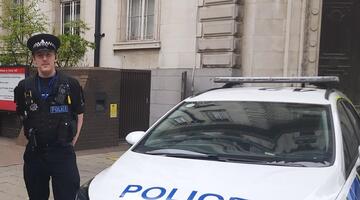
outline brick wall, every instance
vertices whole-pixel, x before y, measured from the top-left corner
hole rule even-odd
[[[120,75],[121,71],[117,70],[109,70],[101,68],[96,68],[87,70],[79,69],[66,69],[62,71],[78,79],[84,90],[85,104],[84,123],[78,143],[76,146],[77,149],[84,149],[105,147],[118,145],[119,139],[119,122],[118,118],[110,118],[110,104],[119,104],[120,96]]]
[[[15,112],[1,112],[0,115],[0,136],[9,137],[9,138],[13,138],[17,137],[19,132],[20,132],[21,126],[20,121],[16,114],[13,113]]]

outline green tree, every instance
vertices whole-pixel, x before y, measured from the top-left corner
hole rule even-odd
[[[0,64],[24,64],[28,65],[31,61],[31,53],[26,46],[26,42],[30,36],[35,33],[42,32],[46,32],[45,24],[46,26],[46,17],[40,11],[37,7],[37,4],[42,0],[36,0],[26,1],[26,3],[14,3],[14,0],[1,0],[0,9],[1,7],[2,11],[0,18],[0,27],[3,31],[0,37]]]
[[[24,64],[29,65],[32,60],[31,54],[26,45],[27,40],[36,33],[42,33],[47,32],[46,25],[49,24],[44,14],[38,8],[38,4],[41,2],[45,2],[45,0],[28,0],[23,3],[14,3],[14,0],[0,0],[0,8],[2,12],[0,16],[0,27],[3,32],[0,36],[0,64]],[[89,29],[83,21],[79,20],[77,21],[73,21],[65,24],[67,30],[75,30],[73,35],[66,33],[58,36],[61,42],[61,46],[58,52],[58,65],[61,67],[72,67],[77,66],[82,59],[89,48],[94,48],[94,44],[81,37],[84,32]]]
[[[82,21],[80,20],[76,20],[65,24],[66,29],[69,30],[74,30],[75,34],[66,33],[59,36],[61,42],[61,46],[58,51],[58,65],[61,67],[73,67],[77,66],[84,56],[88,49],[88,48],[92,48],[92,50],[95,46],[94,43],[88,41],[84,39],[84,38],[80,36],[86,32],[84,31],[89,30],[89,29],[86,24]]]

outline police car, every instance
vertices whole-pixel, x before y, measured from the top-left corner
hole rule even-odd
[[[226,83],[223,88],[214,89],[188,98],[173,108],[145,132],[137,131],[130,133],[125,139],[133,146],[126,152],[110,167],[82,186],[77,196],[77,200],[241,200],[245,199],[254,200],[341,200],[345,199],[354,200],[360,199],[360,183],[357,171],[360,164],[359,154],[360,134],[360,118],[351,102],[340,92],[330,87],[331,83],[339,81],[337,77],[300,77],[288,78],[284,77],[254,78],[221,77],[214,80],[220,83]],[[291,83],[293,87],[277,86],[266,87],[259,85],[255,87],[235,86],[246,82],[257,83]]]

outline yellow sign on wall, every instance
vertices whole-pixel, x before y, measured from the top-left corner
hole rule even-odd
[[[110,104],[110,118],[117,118],[117,104]]]

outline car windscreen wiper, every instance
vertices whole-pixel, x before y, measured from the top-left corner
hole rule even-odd
[[[248,156],[244,157],[236,157],[224,156],[212,154],[208,154],[197,152],[185,150],[173,149],[157,149],[159,150],[155,150],[144,152],[147,154],[156,155],[160,155],[168,157],[186,158],[191,159],[212,160],[216,161],[229,162],[234,162],[253,163],[257,163],[262,164],[260,163],[264,163],[268,162],[256,157],[252,157]]]
[[[303,163],[292,160],[288,160],[275,156],[269,156],[247,155],[243,155],[233,156],[213,154],[207,154],[188,150],[174,149],[157,149],[155,150],[147,151],[146,154],[166,156],[167,157],[172,157],[192,159],[207,160],[219,161],[224,162],[228,162],[247,163],[265,165],[284,166],[299,167],[306,167],[309,165]]]
[[[161,149],[157,149],[144,152],[147,154],[156,155],[165,155],[163,156],[170,155],[175,155],[177,154],[182,155],[186,155],[203,156],[207,156],[207,154],[202,153],[194,151],[178,149],[167,148],[163,148]]]

